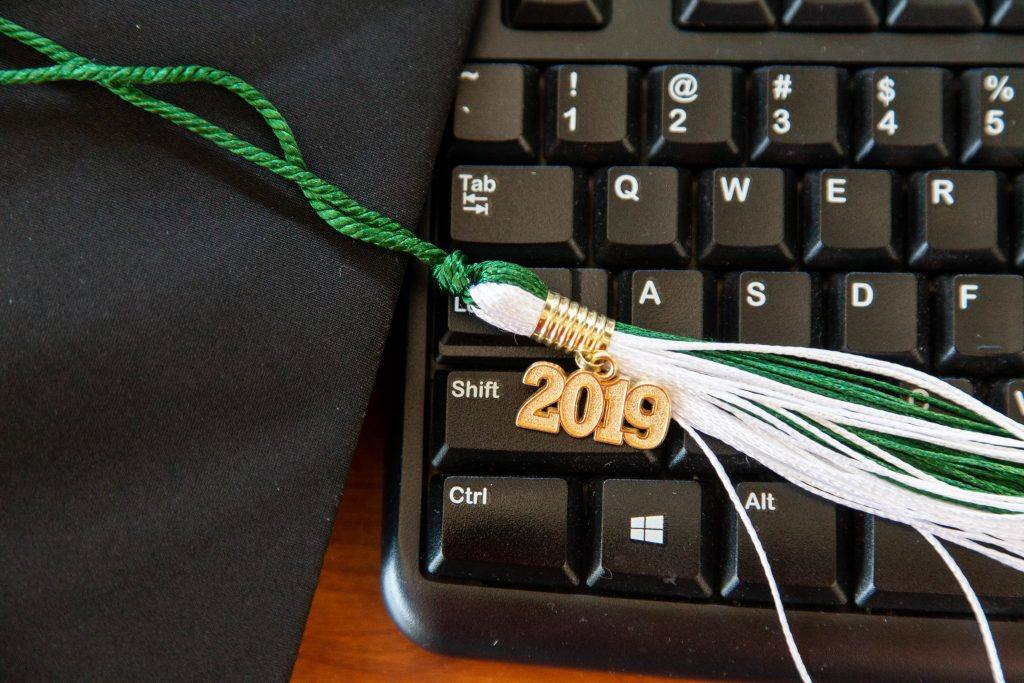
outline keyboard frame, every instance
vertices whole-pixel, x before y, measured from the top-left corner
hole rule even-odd
[[[397,416],[403,426],[387,450],[381,585],[386,606],[398,627],[413,641],[432,651],[452,655],[692,677],[778,679],[796,677],[772,607],[607,595],[581,588],[561,590],[524,588],[426,576],[423,563],[426,550],[427,472],[431,427],[427,421],[431,403],[429,375],[434,365],[432,318],[435,301],[425,269],[413,266],[403,310],[407,345],[404,373],[404,400]],[[840,66],[865,64],[864,55],[878,56],[869,64],[1024,66],[1024,34],[811,33],[802,31],[743,32],[681,31],[671,22],[668,2],[638,2],[632,13],[613,12],[611,23],[601,31],[515,31],[502,24],[499,0],[484,0],[475,41],[466,61],[648,63],[730,63],[747,65],[825,63]],[[892,678],[989,680],[989,671],[976,623],[970,615],[842,612],[795,607],[787,612],[796,640],[814,679]],[[1024,621],[994,617],[992,627],[1008,680],[1024,679]],[[440,178],[438,196],[444,202],[448,179]],[[427,209],[428,223],[439,213]],[[437,168],[450,168],[443,157]]]

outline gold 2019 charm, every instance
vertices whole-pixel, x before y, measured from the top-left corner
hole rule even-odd
[[[626,379],[615,377],[614,363],[606,362],[583,368],[568,374],[558,365],[544,360],[530,365],[523,377],[523,384],[539,388],[522,405],[516,416],[516,425],[522,428],[554,434],[562,430],[573,437],[582,438],[592,435],[597,442],[614,445],[626,444],[636,449],[651,449],[660,445],[665,439],[671,419],[671,409],[669,395],[659,386],[644,382],[632,384]]]

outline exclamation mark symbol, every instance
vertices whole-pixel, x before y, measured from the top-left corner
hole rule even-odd
[[[577,97],[578,73],[574,71],[570,73],[570,97]]]

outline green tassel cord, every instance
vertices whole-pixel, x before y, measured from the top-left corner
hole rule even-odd
[[[95,83],[128,103],[187,130],[210,143],[296,184],[320,219],[342,235],[386,249],[409,254],[429,267],[439,288],[470,303],[470,286],[485,282],[513,284],[543,299],[548,289],[533,271],[505,261],[467,262],[459,251],[448,253],[389,218],[365,206],[308,169],[295,136],[283,115],[260,91],[229,72],[205,66],[115,66],[98,64],[6,19],[0,17],[0,33],[37,51],[54,62],[52,66],[0,71],[0,85],[25,85],[75,81]],[[937,398],[928,398],[926,406],[916,402],[914,390],[877,377],[861,375],[826,365],[778,355],[719,351],[694,351],[696,355],[821,395],[966,430],[1009,437],[1009,433],[968,409]],[[968,490],[1018,496],[1024,495],[1024,466],[865,430],[850,431],[943,481]],[[280,155],[268,152],[196,114],[144,92],[141,87],[199,82],[225,88],[258,112],[277,139]],[[616,330],[633,335],[675,340],[682,339],[618,322]],[[833,433],[832,437],[856,448]]]

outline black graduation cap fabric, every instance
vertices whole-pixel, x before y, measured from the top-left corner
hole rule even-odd
[[[344,478],[401,283],[403,258],[341,237],[322,224],[293,187],[87,84],[0,89],[0,677],[286,678],[292,666]],[[413,227],[422,211],[433,160],[475,9],[475,0],[236,1],[231,3],[125,0],[45,3],[7,0],[3,15],[101,63],[213,65],[232,71],[262,90],[289,118],[311,167],[365,204]],[[153,91],[273,150],[273,140],[251,109],[215,88],[192,85]],[[0,39],[0,63],[5,69],[44,64],[44,58]]]

